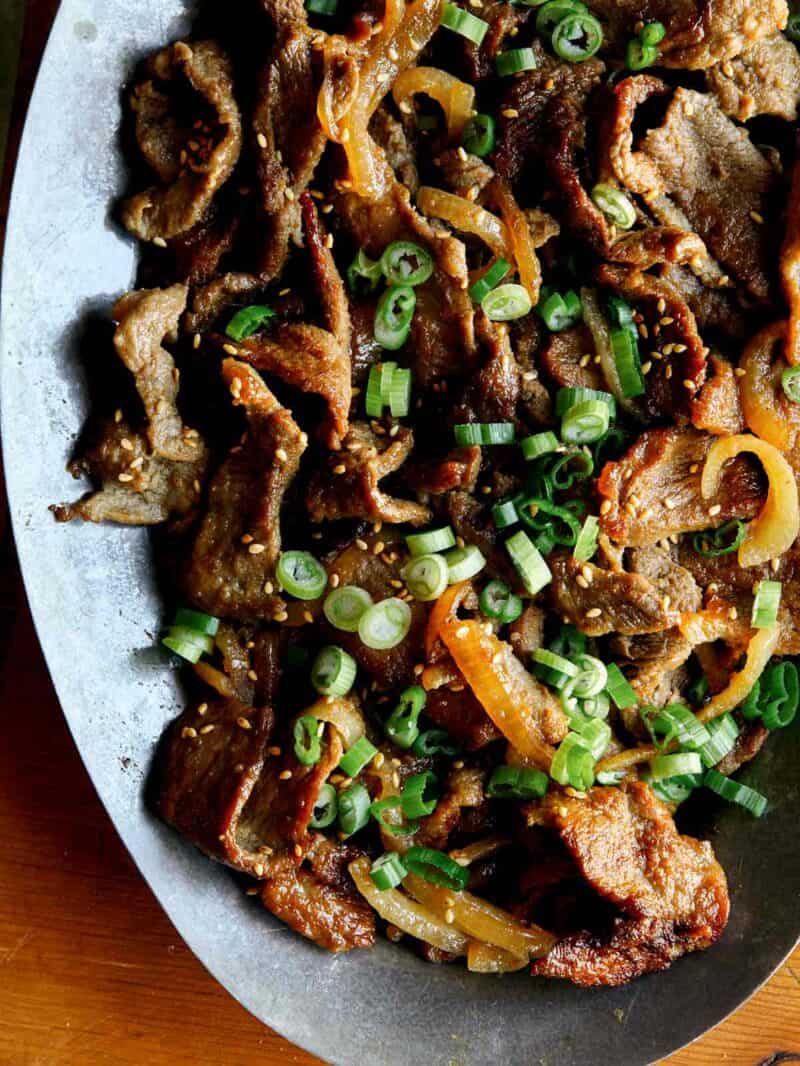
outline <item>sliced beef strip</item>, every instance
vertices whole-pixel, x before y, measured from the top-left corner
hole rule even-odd
[[[441,495],[455,489],[460,489],[466,492],[474,491],[481,465],[481,448],[476,446],[454,448],[442,459],[433,459],[410,466],[404,473],[404,480],[419,493],[427,493],[431,495]]]
[[[617,788],[592,788],[587,794],[550,793],[542,803],[547,821],[555,829],[589,885],[622,913],[608,930],[580,932],[562,939],[546,957],[533,963],[532,974],[564,978],[580,985],[619,985],[644,973],[667,968],[675,959],[688,952],[707,948],[719,939],[728,920],[729,900],[725,875],[709,844],[679,834],[666,806],[657,800],[647,785],[639,782]]]
[[[707,278],[705,282],[687,266],[678,264],[665,264],[660,267],[660,275],[681,297],[694,315],[701,333],[713,329],[726,336],[738,340],[744,337],[747,331],[747,318],[732,289],[708,283],[711,279]],[[703,263],[713,262],[706,256]],[[718,275],[722,277],[721,271],[717,268]]]
[[[192,603],[214,615],[233,615],[240,619],[260,619],[281,610],[284,602],[272,593],[272,582],[281,547],[280,514],[283,496],[296,474],[307,440],[286,409],[280,405],[254,369],[234,359],[225,359],[222,372],[235,404],[244,405],[249,426],[242,443],[233,448],[211,481],[207,512],[200,525],[182,582]]]
[[[703,462],[715,438],[687,427],[658,429],[645,432],[620,460],[606,464],[597,483],[598,492],[602,499],[600,523],[602,531],[619,544],[636,547],[650,545],[675,534],[706,529],[711,525],[720,525],[732,517],[751,518],[761,509],[765,495],[759,473],[747,459],[737,458],[726,466],[719,491],[712,497],[704,500],[700,492],[700,481]],[[712,519],[709,508],[719,506],[720,510]]]
[[[203,286],[210,283],[219,270],[221,261],[233,248],[243,216],[232,208],[224,210],[218,206],[218,197],[212,203],[207,213],[190,229],[172,239],[169,246],[174,257],[176,279],[192,287]]]
[[[435,160],[436,166],[441,172],[443,185],[451,191],[475,199],[488,186],[495,176],[494,170],[480,157],[467,153],[462,149],[451,148],[443,151]]]
[[[419,185],[415,150],[407,135],[404,125],[391,113],[387,106],[383,105],[376,110],[370,121],[369,132],[378,145],[382,147],[389,165],[402,183],[414,196],[417,192]]]
[[[739,395],[739,388],[733,365],[715,353],[710,359],[713,375],[703,386],[693,399],[691,407],[691,420],[695,428],[721,436],[737,434],[744,430],[744,420]]]
[[[659,631],[667,628],[677,620],[677,614],[669,604],[664,608],[664,594],[647,578],[639,574],[609,571],[588,563],[581,563],[570,556],[556,555],[548,560],[553,577],[552,583],[549,587],[553,609],[563,618],[591,637],[610,633],[635,634]]]
[[[502,735],[471,691],[462,684],[457,691],[452,687],[440,687],[429,692],[425,710],[425,714],[438,726],[444,729],[456,740],[461,743],[470,751],[475,751],[496,740],[501,739]]]
[[[168,240],[191,229],[203,218],[215,195],[232,173],[241,149],[241,120],[234,96],[232,67],[228,58],[214,40],[188,43],[179,42],[152,56],[148,66],[149,80],[135,90],[130,102],[137,116],[136,131],[143,155],[155,170],[162,183],[128,199],[122,207],[122,219],[127,229],[142,240]],[[170,84],[187,85],[198,97],[198,115],[203,124],[200,130],[192,129],[187,137],[180,129],[181,120],[174,116],[169,102]],[[153,85],[153,80],[166,87],[166,95]]]
[[[785,233],[780,253],[779,268],[784,297],[789,308],[788,325],[786,345],[786,360],[791,365],[800,365],[800,158],[794,164],[785,222]]]
[[[604,391],[606,387],[604,376],[594,361],[595,347],[591,332],[584,324],[564,331],[550,334],[539,356],[539,364],[551,380],[560,387],[581,387]]]
[[[410,430],[403,427],[392,437],[378,434],[364,422],[353,422],[340,450],[329,454],[326,466],[313,474],[310,481],[307,499],[308,511],[313,522],[346,518],[361,518],[395,524],[406,522],[418,526],[426,523],[432,514],[426,506],[396,498],[382,491],[379,486],[381,480],[401,467],[413,448],[413,436]]]
[[[433,813],[422,820],[419,832],[415,835],[415,843],[440,850],[446,850],[450,836],[459,829],[464,813],[468,812],[473,815],[482,808],[488,810],[488,802],[485,793],[486,771],[475,767],[464,767],[449,773],[442,795]]]
[[[482,313],[478,319],[478,336],[487,355],[486,361],[474,376],[468,389],[467,403],[473,412],[477,421],[490,422],[505,422],[514,420],[520,393],[520,371],[513,353],[508,332],[502,325],[490,322]]]
[[[788,9],[785,0],[770,0],[754,5],[748,0],[728,0],[723,4],[710,0],[598,0],[592,6],[592,11],[607,23],[607,38],[622,45],[630,38],[632,26],[638,21],[644,22],[661,21],[667,29],[666,37],[659,46],[659,63],[667,67],[693,69],[702,69],[736,56],[762,38],[769,36],[785,27]]]
[[[746,722],[740,723],[740,732],[731,751],[716,765],[717,772],[729,777],[758,755],[769,736],[769,730],[759,722]]]
[[[717,99],[722,112],[744,123],[758,115],[774,115],[789,121],[795,121],[800,100],[800,56],[795,45],[779,32],[758,41],[736,56],[714,65],[706,71],[707,84]]]
[[[145,424],[143,431],[132,430],[120,411],[116,419],[103,422],[91,448],[70,466],[76,478],[85,472],[101,483],[102,489],[79,502],[54,509],[58,520],[66,521],[76,517],[95,522],[107,520],[136,525],[159,524],[174,515],[185,515],[198,503],[208,458],[206,447],[198,432],[185,426],[177,407],[178,373],[172,357],[161,342],[175,333],[186,301],[186,286],[176,285],[166,289],[142,290],[125,294],[116,304],[112,313],[118,324],[114,334],[114,346],[121,361],[131,373],[144,410]]]
[[[463,44],[467,79],[473,82],[478,82],[489,77],[495,73],[495,60],[507,37],[513,37],[527,18],[529,13],[523,9],[514,7],[500,0],[490,0],[480,9],[480,17],[490,26],[479,46],[466,39]]]
[[[702,600],[702,593],[691,572],[679,564],[668,550],[655,545],[645,547],[633,548],[627,553],[626,560],[627,566],[631,573],[640,574],[653,583],[661,592],[669,597],[670,606],[679,612],[694,611],[700,608]]]

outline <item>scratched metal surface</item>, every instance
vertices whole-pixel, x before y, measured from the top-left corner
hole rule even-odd
[[[118,149],[119,89],[137,58],[186,31],[188,9],[180,0],[63,0],[33,97],[18,166],[8,231],[2,293],[2,422],[9,497],[20,559],[38,631],[65,715],[96,788],[131,853],[179,931],[211,972],[253,1013],[294,1041],[334,1063],[397,1066],[543,1063],[552,1066],[640,1066],[666,1055],[723,1018],[764,981],[794,945],[800,924],[800,778],[800,729],[771,744],[745,778],[778,801],[762,823],[734,811],[712,809],[707,828],[731,881],[734,915],[721,945],[625,989],[584,991],[518,976],[499,978],[468,976],[461,968],[429,966],[388,943],[348,957],[329,957],[299,938],[247,900],[224,870],[210,863],[152,818],[144,805],[144,781],[156,739],[181,704],[176,676],[143,655],[161,621],[146,532],[106,527],[56,526],[46,505],[75,496],[76,487],[63,469],[88,407],[80,353],[86,319],[108,307],[134,280],[134,248],[109,219],[108,209],[124,183]]]

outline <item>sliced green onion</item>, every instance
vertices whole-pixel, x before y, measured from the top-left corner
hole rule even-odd
[[[548,328],[553,332],[561,332],[575,325],[581,320],[583,313],[582,305],[579,296],[571,290],[563,295],[557,292],[551,293],[537,305],[537,310]]]
[[[571,15],[588,12],[588,7],[580,0],[549,0],[538,11],[536,21],[536,32],[545,37],[551,37],[557,25],[564,19]]]
[[[538,648],[533,651],[532,659],[535,674],[540,679],[556,689],[563,689],[568,683],[578,678],[579,668],[570,660],[547,648]]]
[[[476,45],[480,46],[489,28],[489,24],[483,20],[473,15],[457,5],[446,0],[443,6],[441,25],[466,38]]]
[[[767,806],[767,800],[765,796],[743,784],[732,780],[713,769],[709,769],[703,780],[704,786],[710,789],[728,801],[743,807],[756,817],[760,817],[765,813]]]
[[[360,830],[368,823],[370,810],[370,797],[366,787],[357,781],[340,792],[338,796],[338,820],[341,831],[345,836],[349,836]]]
[[[433,272],[434,265],[432,255],[418,244],[408,241],[393,241],[384,251],[380,261],[382,270],[387,280],[391,284],[416,287],[429,279]]]
[[[571,660],[577,656],[586,652],[587,636],[570,623],[565,623],[560,627],[558,636],[549,644],[549,649],[553,652]]]
[[[629,708],[638,704],[638,697],[618,666],[612,663],[607,666],[608,677],[606,689],[615,706],[620,710]]]
[[[281,553],[276,570],[277,581],[283,590],[298,599],[307,600],[317,599],[324,591],[327,584],[328,576],[326,570],[318,560],[308,552],[292,550]]]
[[[323,695],[338,697],[346,695],[351,689],[356,676],[357,669],[355,660],[341,648],[334,646],[327,646],[318,653],[311,668],[311,682],[316,691]]]
[[[561,435],[563,442],[574,444],[585,444],[592,443],[600,439],[607,431],[609,427],[609,406],[603,402],[590,400],[576,405],[568,410],[562,418]]]
[[[324,15],[332,15],[336,12],[338,4],[338,0],[306,0],[305,8],[309,12]]]
[[[513,622],[522,614],[523,606],[521,598],[512,592],[506,584],[499,580],[492,580],[482,590],[479,601],[480,609],[485,616],[505,624]]]
[[[626,194],[614,186],[604,183],[599,183],[592,188],[591,197],[594,203],[611,222],[621,229],[628,230],[636,223],[636,209]]]
[[[533,460],[538,458],[542,455],[556,451],[559,446],[559,441],[555,434],[551,431],[544,431],[525,438],[519,443],[525,460]]]
[[[406,285],[392,285],[384,291],[377,303],[374,322],[374,336],[379,345],[385,349],[394,351],[400,349],[408,338],[416,304],[416,296],[413,288]]]
[[[431,729],[419,734],[412,746],[412,750],[415,755],[422,757],[428,757],[438,755],[454,756],[461,750],[444,729]]]
[[[536,532],[544,531],[549,532],[554,543],[566,546],[572,546],[576,543],[580,528],[579,522],[569,507],[558,505],[543,497],[525,497],[517,503],[517,512],[524,525]]]
[[[605,752],[612,737],[611,727],[603,720],[599,718],[593,718],[589,721],[580,723],[574,728],[589,748],[594,760],[599,760]]]
[[[644,771],[641,778],[648,783],[657,797],[665,803],[677,806],[689,798],[693,791],[692,787],[685,783],[685,778],[666,778],[658,780],[654,780],[649,772]]]
[[[406,689],[401,695],[398,703],[394,710],[387,720],[384,727],[387,737],[400,748],[408,749],[413,745],[419,735],[418,719],[424,708],[427,701],[427,695],[424,689],[417,684]]]
[[[360,618],[358,628],[359,637],[364,645],[374,650],[387,650],[396,646],[406,637],[411,625],[411,609],[406,602],[396,597],[391,597],[370,606]]]
[[[717,765],[734,747],[740,731],[735,721],[730,714],[725,714],[710,721],[706,727],[709,738],[698,750],[703,763],[707,767],[712,767]]]
[[[450,526],[445,526],[433,530],[407,535],[405,539],[408,548],[412,556],[417,556],[438,553],[454,546],[456,542],[455,534]]]
[[[373,292],[379,285],[383,275],[380,261],[373,260],[360,248],[347,270],[347,280],[350,291],[357,295],[363,295]]]
[[[372,604],[372,597],[365,589],[351,585],[341,587],[331,591],[324,601],[323,611],[327,620],[334,628],[346,632],[356,632],[361,618],[364,613]]]
[[[270,307],[259,305],[254,305],[240,309],[232,318],[225,329],[226,335],[233,340],[238,342],[245,339],[253,334],[264,325],[269,323],[276,317],[276,313]]]
[[[666,35],[666,28],[662,22],[658,21],[653,21],[646,24],[640,32],[639,36],[643,44],[647,46],[657,46],[663,41]]]
[[[402,796],[394,795],[374,802],[370,805],[369,812],[376,820],[381,828],[395,836],[402,837],[412,835],[418,830],[419,824],[416,820],[398,822],[386,820],[383,815],[390,810],[402,811]]]
[[[483,113],[477,113],[466,125],[462,144],[467,152],[482,158],[488,155],[493,151],[495,144],[495,130],[496,126],[494,118],[490,115]]]
[[[389,404],[395,372],[397,371],[397,363],[393,361],[383,361],[379,366],[379,381],[381,401],[384,407]]]
[[[355,777],[367,766],[379,751],[365,736],[361,736],[348,750],[339,761],[339,769],[349,777]]]
[[[554,534],[552,528],[548,527],[534,537],[533,542],[534,546],[540,554],[544,557],[553,552],[556,546],[556,539]]]
[[[559,456],[553,463],[550,469],[550,477],[554,488],[560,491],[570,489],[576,481],[584,480],[591,476],[594,470],[594,463],[591,455],[581,449],[576,449]]]
[[[550,776],[561,785],[569,785],[579,791],[587,791],[594,782],[594,767],[596,761],[586,741],[578,733],[570,732],[559,745],[552,760],[550,771]]]
[[[508,273],[512,265],[504,259],[500,258],[493,263],[482,277],[477,280],[468,290],[470,298],[476,303],[480,303],[499,283]]]
[[[573,556],[577,561],[585,562],[591,559],[597,548],[599,529],[599,519],[593,515],[589,515],[585,519],[577,540],[574,547]]]
[[[509,421],[501,423],[472,423],[458,424],[454,426],[454,434],[456,442],[459,446],[512,444],[515,440],[515,425]]]
[[[752,628],[770,628],[776,623],[781,597],[782,586],[781,581],[763,580],[758,583],[752,608],[751,623]]]
[[[645,44],[640,38],[634,38],[627,43],[626,50],[626,65],[630,70],[637,71],[645,69],[655,64],[659,57],[658,49],[654,46]]]
[[[411,775],[405,782],[401,798],[401,804],[404,815],[409,819],[415,819],[428,816],[435,810],[440,794],[439,783],[434,773],[430,771]]]
[[[629,329],[632,333],[636,333],[636,327],[632,308],[623,298],[616,296],[609,296],[607,303],[609,321],[613,329]]]
[[[552,580],[552,574],[543,557],[524,531],[518,531],[505,542],[506,549],[514,565],[527,592],[531,595],[535,595]]]
[[[409,591],[419,601],[428,602],[438,599],[447,588],[449,581],[449,569],[448,564],[444,556],[440,554],[429,554],[412,558],[402,571],[402,576]]]
[[[700,750],[711,741],[711,735],[708,728],[702,723],[690,709],[680,704],[671,704],[658,712],[652,723],[654,730],[664,736],[666,743],[676,738],[684,746],[694,750]]]
[[[555,413],[557,417],[562,417],[573,407],[584,402],[595,401],[601,401],[608,406],[611,420],[616,416],[616,402],[614,396],[608,392],[581,387],[564,387],[557,390],[555,401]]]
[[[510,76],[528,70],[537,69],[538,63],[534,50],[528,47],[509,50],[498,54],[496,58],[496,69],[499,76]]]
[[[303,765],[315,765],[321,759],[321,751],[320,736],[324,728],[324,723],[312,715],[304,715],[297,719],[293,728],[294,752],[296,759]]]
[[[389,401],[390,414],[395,418],[405,417],[409,412],[410,407],[412,376],[410,369],[398,368],[393,371]]]
[[[402,881],[408,872],[400,855],[396,852],[386,852],[372,863],[370,870],[370,877],[377,888],[382,891],[397,887]]]
[[[649,768],[654,781],[686,774],[702,773],[703,767],[700,755],[694,752],[682,752],[680,753],[656,756],[652,760]]]
[[[452,891],[460,891],[467,887],[469,879],[469,871],[468,867],[463,867],[444,853],[428,847],[412,846],[405,854],[404,861],[409,871],[429,882],[446,888]]]
[[[610,787],[619,785],[625,776],[625,771],[599,771],[596,775],[596,780],[599,785]]]
[[[738,519],[732,519],[717,528],[694,534],[693,541],[694,550],[699,554],[708,557],[717,557],[733,553],[739,548],[745,537],[747,530],[747,523]]]
[[[578,708],[583,715],[592,718],[600,718],[604,719],[608,717],[610,709],[610,699],[606,692],[600,692],[595,695],[585,698],[579,701]]]
[[[214,637],[218,632],[220,623],[219,619],[204,613],[185,608],[178,608],[175,615],[174,626],[185,627],[199,634]]]
[[[794,403],[800,403],[800,366],[785,368],[781,376],[781,383],[784,393],[789,400]]]
[[[552,47],[559,57],[571,63],[583,62],[598,52],[603,40],[603,33],[601,24],[595,17],[587,13],[579,13],[567,17],[558,23],[552,34]]]
[[[320,787],[317,800],[313,808],[309,824],[311,828],[321,829],[329,826],[336,820],[338,809],[338,803],[336,790],[332,785],[326,782]]]
[[[454,548],[443,554],[449,570],[448,583],[452,585],[462,581],[468,580],[480,573],[486,565],[486,559],[476,545],[470,545],[463,548]]]
[[[382,413],[384,404],[382,386],[384,375],[383,364],[376,364],[370,368],[365,399],[365,410],[367,415],[372,418],[379,418]]]
[[[511,798],[524,800],[542,797],[547,791],[549,782],[546,774],[536,768],[521,768],[509,766],[497,766],[489,777],[486,788],[486,795],[492,798]]]
[[[771,666],[763,685],[766,704],[761,719],[764,726],[771,731],[789,726],[796,716],[800,702],[800,680],[797,667],[793,662],[785,661]]]
[[[517,511],[516,503],[514,499],[509,499],[497,504],[492,508],[492,515],[494,523],[498,529],[506,528],[517,523],[519,519]]]
[[[709,684],[708,680],[705,676],[701,676],[688,687],[687,692],[687,698],[690,703],[695,706],[700,706],[705,702],[709,692]]]
[[[605,689],[608,679],[608,672],[606,666],[599,658],[585,654],[578,656],[574,664],[578,671],[571,686],[571,693],[579,699],[595,696]]]
[[[182,658],[192,663],[197,663],[203,654],[212,654],[214,647],[213,638],[188,627],[175,625],[169,628],[166,635],[162,640],[163,645]]]
[[[529,293],[524,286],[514,283],[507,283],[498,286],[490,291],[481,301],[481,308],[491,321],[511,321],[526,316],[531,310],[533,305]]]
[[[634,397],[644,394],[645,387],[637,345],[630,331],[625,328],[611,332],[611,342],[615,363],[623,394],[628,397]]]

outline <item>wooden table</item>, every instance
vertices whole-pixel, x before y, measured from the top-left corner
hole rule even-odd
[[[0,1066],[83,1066],[99,1064],[223,1066],[309,1064],[319,1061],[294,1047],[256,1021],[211,978],[184,945],[128,857],[95,794],[67,730],[45,668],[24,599],[4,515],[0,512],[0,865]],[[670,1066],[771,1066],[800,1062],[800,948],[779,973],[736,1015],[689,1049],[669,1059]],[[9,154],[13,158],[22,112],[57,0],[34,0],[29,5]],[[8,184],[0,193],[0,225]]]

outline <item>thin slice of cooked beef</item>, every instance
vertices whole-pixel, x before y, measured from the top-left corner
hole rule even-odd
[[[501,324],[490,322],[482,313],[478,319],[478,334],[482,347],[487,353],[486,361],[474,376],[468,388],[466,401],[478,421],[491,422],[505,422],[514,420],[520,393],[520,372],[513,353],[507,329]]]
[[[454,447],[443,459],[432,459],[409,466],[404,472],[404,479],[418,492],[423,492],[432,495],[441,495],[455,489],[460,489],[470,493],[474,491],[481,464],[481,450],[479,446]]]
[[[736,298],[735,291],[730,287],[721,287],[708,276],[705,282],[686,265],[676,264],[663,264],[658,273],[682,298],[694,314],[701,333],[708,329],[713,329],[726,336],[739,340],[746,334],[747,329],[745,313]],[[713,263],[705,251],[701,266],[705,267]],[[715,263],[713,268],[721,279],[724,275]]]
[[[479,45],[465,39],[463,45],[465,56],[466,73],[470,81],[478,82],[495,73],[495,60],[507,37],[515,37],[520,27],[526,20],[529,14],[525,9],[515,7],[500,0],[489,0],[481,5],[480,18],[490,26]]]
[[[222,260],[233,248],[243,216],[231,209],[223,210],[215,199],[205,216],[190,229],[172,239],[170,243],[170,249],[174,257],[176,279],[192,287],[201,286],[210,283],[218,271]]]
[[[745,427],[739,395],[739,388],[733,365],[717,354],[713,354],[710,359],[713,376],[708,379],[693,399],[691,407],[691,420],[695,428],[721,436],[741,433]]]
[[[467,153],[462,149],[451,148],[444,151],[436,157],[435,162],[442,175],[442,184],[451,191],[475,200],[496,176],[494,170],[480,157]]]
[[[222,371],[235,405],[244,405],[249,427],[241,444],[235,445],[211,481],[207,509],[194,542],[182,583],[192,603],[211,614],[253,620],[271,616],[284,605],[272,592],[272,582],[281,547],[280,512],[284,494],[296,474],[307,440],[286,409],[280,405],[254,369],[234,359],[225,359]]]
[[[707,82],[724,113],[743,123],[759,115],[774,115],[789,121],[795,121],[800,100],[800,56],[795,45],[779,32],[758,41],[737,55],[713,66],[706,71]]]
[[[329,453],[325,467],[314,473],[310,481],[307,502],[308,511],[313,522],[346,518],[361,518],[395,524],[407,522],[413,525],[423,525],[430,519],[431,511],[423,505],[389,495],[379,488],[381,480],[401,467],[413,448],[413,434],[404,426],[393,436],[377,434],[367,423],[353,422],[343,442],[341,450]]]
[[[553,608],[564,620],[571,623],[590,636],[598,636],[610,633],[635,634],[654,632],[669,628],[677,619],[677,613],[661,591],[647,578],[639,574],[611,571],[600,568],[591,563],[582,563],[567,555],[555,555],[548,560],[553,577],[552,583],[549,587]]]
[[[780,254],[779,266],[781,282],[785,299],[789,307],[786,347],[786,360],[791,365],[800,365],[800,158],[794,164],[785,221],[785,232]]]
[[[740,724],[740,732],[731,750],[716,766],[717,771],[726,776],[730,776],[736,772],[744,765],[752,760],[761,750],[769,735],[769,730],[760,722],[745,722]]]
[[[445,730],[457,741],[462,744],[470,751],[476,751],[503,736],[499,731],[469,688],[462,683],[457,692],[452,687],[444,686],[431,690],[428,694],[425,713],[436,725]]]
[[[765,494],[759,474],[747,459],[737,458],[726,466],[718,493],[704,500],[699,489],[703,462],[715,438],[688,427],[650,430],[643,434],[620,460],[606,464],[597,483],[598,491],[602,499],[600,524],[603,531],[615,542],[628,546],[645,546],[682,532],[702,530],[736,517],[746,519],[754,517],[761,508]]]
[[[462,813],[466,811],[474,815],[477,809],[483,808],[488,811],[488,801],[485,793],[486,771],[475,767],[464,767],[449,772],[442,795],[433,813],[422,820],[419,831],[415,836],[415,843],[440,850],[446,850],[450,836],[457,831],[462,820]]]
[[[595,347],[591,333],[586,325],[580,325],[571,329],[550,334],[539,356],[539,364],[554,383],[561,387],[581,387],[604,391],[606,387],[604,376],[594,361]]]
[[[679,834],[666,806],[657,800],[647,785],[638,782],[618,788],[592,788],[587,794],[550,793],[542,803],[547,821],[556,830],[589,885],[622,913],[609,929],[585,931],[563,938],[546,957],[533,963],[532,974],[567,979],[579,985],[619,985],[645,973],[664,969],[684,953],[709,947],[720,938],[729,917],[729,899],[724,872],[716,860],[710,844]]]
[[[162,345],[165,338],[177,332],[178,322],[186,301],[186,286],[176,285],[164,290],[142,290],[126,294],[116,303],[113,313],[118,325],[113,338],[117,355],[131,373],[144,410],[145,424],[142,431],[132,429],[120,410],[114,419],[102,421],[88,450],[69,466],[75,477],[87,473],[102,486],[100,490],[74,504],[55,508],[56,517],[63,522],[78,517],[92,522],[111,521],[136,525],[158,524],[175,515],[186,515],[198,503],[208,459],[206,447],[198,432],[185,426],[177,407],[179,375],[171,355]]]
[[[241,119],[234,96],[232,67],[228,58],[215,41],[178,42],[152,56],[147,67],[150,79],[135,89],[130,103],[136,115],[136,134],[144,157],[156,171],[161,183],[128,199],[122,207],[122,218],[127,229],[142,240],[167,240],[189,230],[203,218],[215,195],[232,173],[241,149]],[[182,129],[183,119],[174,114],[170,101],[171,92],[187,86],[198,98],[195,119],[201,121],[201,129]]]
[[[667,549],[653,545],[646,547],[633,548],[627,554],[626,559],[627,567],[631,573],[640,574],[648,579],[663,594],[669,597],[669,605],[678,612],[694,611],[700,608],[702,600],[702,593],[691,572],[679,564]]]

